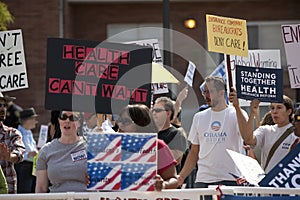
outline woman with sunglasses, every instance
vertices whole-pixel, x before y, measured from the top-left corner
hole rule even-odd
[[[120,113],[119,118],[116,122],[119,127],[119,132],[136,133],[157,133],[158,130],[153,119],[152,114],[147,106],[140,104],[135,104],[133,105],[129,105],[122,109]],[[167,145],[161,140],[158,140],[158,156],[157,161],[158,173],[156,179],[155,187],[157,191],[161,191],[163,189],[176,189],[178,185],[176,175],[176,161]]]
[[[44,193],[48,192],[48,188],[52,192],[82,192],[86,191],[86,177],[87,167],[86,144],[85,140],[79,134],[79,129],[81,125],[80,119],[81,117],[79,112],[61,111],[58,119],[61,132],[61,137],[55,139],[43,146],[39,153],[36,165],[36,174],[37,178],[36,187],[36,193]],[[51,185],[49,188],[49,182],[50,181]]]

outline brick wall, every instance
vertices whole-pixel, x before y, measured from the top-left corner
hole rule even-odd
[[[23,35],[28,76],[30,88],[8,92],[8,94],[17,97],[16,103],[25,108],[33,106],[39,115],[40,124],[46,124],[50,118],[50,112],[44,109],[45,83],[46,55],[46,42],[48,37],[59,37],[59,0],[4,0],[15,19],[14,23],[9,25],[9,29],[22,29]],[[172,28],[189,36],[205,47],[206,41],[205,14],[213,14],[223,16],[246,19],[248,21],[255,21],[300,20],[300,14],[299,10],[300,4],[300,0],[291,0],[287,1],[279,0],[272,0],[254,1],[223,1],[217,2],[213,1],[193,2],[188,3],[178,2],[172,2],[170,8],[170,17]],[[118,23],[162,23],[162,13],[163,7],[161,2],[149,3],[70,3],[65,0],[64,9],[64,32],[66,38],[72,38],[101,41],[106,39],[106,28],[107,24]],[[187,63],[182,57],[173,54],[173,67],[178,71],[184,75]],[[198,21],[198,25],[197,29],[191,30],[184,29],[183,22],[187,17],[193,17]],[[297,97],[296,96],[295,90],[290,89],[288,77],[286,72],[285,77],[284,92],[293,98]],[[193,87],[197,94],[203,77],[197,73],[195,78],[200,82]],[[204,100],[199,96],[199,104]]]

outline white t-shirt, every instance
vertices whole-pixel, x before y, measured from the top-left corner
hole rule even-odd
[[[208,109],[195,114],[189,135],[188,140],[190,140],[192,144],[200,145],[198,164],[198,170],[196,180],[196,182],[200,182],[209,183],[221,181],[234,181],[235,179],[230,173],[240,177],[240,173],[232,160],[226,150],[229,149],[241,153],[243,148],[243,141],[239,131],[235,108],[229,105],[227,108],[219,112],[212,111],[211,108]],[[247,113],[243,110],[243,114],[247,117]]]
[[[279,128],[276,123],[276,125],[267,125],[261,126],[253,132],[256,137],[257,142],[255,147],[257,147],[262,150],[261,151],[261,165],[263,169],[264,169],[269,152],[273,145],[278,139],[288,128],[292,126],[291,122],[290,124]],[[291,133],[278,147],[276,151],[274,153],[265,171],[267,173],[282,159],[288,154],[290,146],[295,140],[297,137],[293,134],[295,133]]]

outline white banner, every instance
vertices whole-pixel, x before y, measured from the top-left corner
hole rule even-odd
[[[299,27],[300,29],[300,24],[296,24],[292,25],[282,25],[282,34],[285,50],[287,61],[289,76],[290,80],[291,88],[300,88],[300,58],[299,54],[300,48],[300,43],[299,39],[300,33]]]
[[[193,190],[195,191],[189,190],[174,190],[168,191],[170,190],[164,190],[166,191],[158,192],[139,192],[135,191],[129,192],[121,192],[123,193],[117,192],[107,192],[93,193],[89,196],[89,200],[141,200],[199,200],[200,198],[199,190]],[[208,192],[205,193],[209,196]]]
[[[28,84],[26,68],[25,57],[23,45],[22,33],[21,29],[13,30],[0,32],[0,92],[8,91],[25,88],[28,88]]]

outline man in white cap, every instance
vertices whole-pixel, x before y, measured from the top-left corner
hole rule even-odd
[[[25,147],[23,143],[21,133],[17,129],[5,126],[3,123],[6,117],[7,107],[7,102],[15,99],[11,97],[4,97],[0,91],[0,163],[8,185],[8,193],[11,194],[17,193],[17,176],[14,167],[14,163],[18,163],[23,159],[23,155],[25,151]]]

